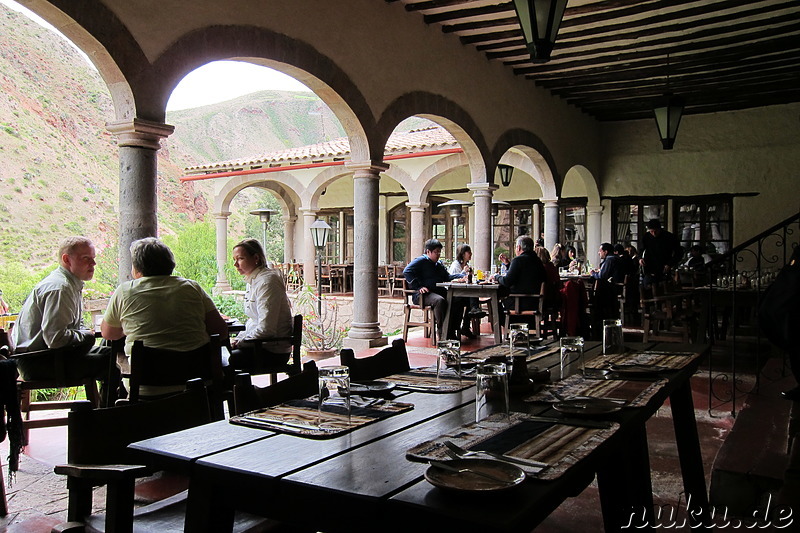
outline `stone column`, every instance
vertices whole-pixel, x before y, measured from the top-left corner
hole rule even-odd
[[[298,217],[286,214],[282,218],[284,225],[284,250],[283,263],[291,263],[295,257],[295,225]]]
[[[558,224],[559,217],[558,208],[558,199],[542,199],[544,206],[544,217],[545,247],[551,249],[558,240],[559,231]]]
[[[378,299],[377,282],[378,236],[379,174],[389,168],[385,163],[351,163],[346,166],[354,171],[354,224],[357,229],[354,233],[354,277],[353,320],[347,337],[344,341],[344,345],[356,351],[376,346],[386,345],[388,341],[383,335],[378,322]]]
[[[227,222],[231,212],[222,212],[214,215],[216,224],[216,250],[217,278],[215,286],[212,292],[215,294],[219,294],[224,291],[230,291],[232,288],[226,276],[225,267],[229,259],[229,255],[227,247]]]
[[[316,252],[311,235],[311,226],[316,220],[317,212],[306,208],[300,208],[303,216],[303,236],[300,238],[303,243],[301,260],[303,264],[303,272],[304,282],[312,287],[316,287]]]
[[[425,223],[425,210],[429,207],[429,203],[418,203],[416,204],[408,203],[409,213],[410,250],[407,251],[407,263],[422,254],[423,247],[426,240]]]
[[[586,226],[587,237],[586,238],[587,245],[586,256],[590,263],[596,267],[599,267],[599,258],[597,254],[602,241],[602,234],[601,230],[603,206],[599,205],[586,206],[587,217]]]
[[[492,227],[491,204],[493,193],[499,186],[488,183],[469,183],[468,188],[473,191],[474,203],[474,242],[472,243],[473,255],[472,263],[474,268],[489,271],[491,270],[492,260]]]
[[[122,121],[107,124],[107,129],[116,136],[119,148],[120,170],[119,197],[119,258],[118,283],[131,279],[130,243],[141,238],[157,236],[157,152],[160,148],[160,139],[165,138],[174,131],[174,126],[138,119]]]
[[[534,241],[541,237],[542,230],[541,227],[541,207],[539,203],[534,203],[532,210],[532,229]]]

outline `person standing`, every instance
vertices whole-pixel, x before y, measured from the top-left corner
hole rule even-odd
[[[65,379],[72,380],[92,377],[105,383],[108,379],[111,348],[106,346],[95,346],[95,333],[82,324],[83,307],[82,292],[85,282],[92,279],[95,271],[96,250],[91,240],[81,235],[65,238],[60,244],[58,252],[59,266],[45,278],[37,284],[22,306],[12,335],[15,354],[20,354],[16,361],[21,378],[28,380],[41,380],[56,379],[56,357],[64,359]],[[62,349],[55,353],[26,357],[26,353],[50,349]]]
[[[663,229],[659,219],[652,219],[647,222],[647,232],[644,236],[644,248],[639,262],[644,271],[643,283],[647,285],[667,279],[672,268],[676,266],[682,258],[683,250],[675,236],[670,232]]]
[[[423,255],[416,258],[405,267],[403,274],[410,288],[416,291],[412,296],[414,303],[419,305],[420,295],[424,295],[424,301],[432,308],[437,325],[438,339],[456,338],[456,331],[466,303],[464,298],[452,298],[453,308],[450,313],[451,319],[450,324],[445,325],[444,320],[447,310],[446,289],[436,286],[437,283],[446,282],[460,278],[461,274],[450,274],[440,260],[443,245],[436,239],[431,239],[425,242]],[[462,329],[460,333],[470,338],[477,338],[469,329]]]

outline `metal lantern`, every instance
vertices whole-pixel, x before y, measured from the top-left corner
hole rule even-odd
[[[315,247],[320,250],[326,246],[329,232],[331,228],[324,220],[318,219],[310,226],[312,237],[312,241]]]
[[[548,61],[555,44],[559,29],[568,0],[514,0],[514,5],[531,60],[535,63],[543,63]]]
[[[664,150],[670,150],[673,148],[682,115],[685,105],[684,99],[671,93],[666,93],[657,101],[654,107],[654,114],[662,144]]]
[[[498,164],[498,170],[499,174],[502,185],[506,187],[510,186],[511,181],[513,174],[514,167],[508,165],[502,164]]]

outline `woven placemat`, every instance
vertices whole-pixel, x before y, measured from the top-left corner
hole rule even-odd
[[[680,370],[700,356],[700,353],[692,352],[669,352],[644,351],[597,357],[586,363],[586,368],[594,368],[598,369],[607,367],[610,365],[647,365],[666,368],[672,370]]]
[[[571,398],[584,396],[602,398],[613,398],[626,400],[628,406],[635,407],[645,406],[660,388],[666,384],[666,380],[661,379],[654,382],[650,381],[616,380],[588,380],[577,374],[555,383],[546,385],[543,389],[523,399],[526,402],[542,402],[553,403]]]
[[[413,409],[414,404],[387,400],[378,400],[368,407],[352,407],[349,415],[344,407],[326,406],[325,411],[319,414],[317,396],[303,400],[295,400],[272,407],[257,410],[231,417],[228,422],[235,424],[311,438],[332,438],[379,420]]]
[[[435,393],[448,393],[460,391],[475,385],[475,381],[474,377],[465,376],[460,380],[451,372],[447,375],[437,378],[434,366],[433,371],[422,369],[417,369],[399,374],[395,374],[381,379],[387,381],[395,383],[398,389],[416,391]]]
[[[489,451],[526,459],[545,462],[549,466],[541,470],[522,467],[528,475],[537,479],[552,480],[563,474],[566,470],[586,456],[619,428],[619,424],[611,423],[609,428],[605,429],[572,426],[534,420],[522,413],[512,413],[507,416],[502,414],[490,416],[479,423],[469,423],[415,446],[407,451],[406,458],[415,461],[445,460],[450,459],[443,441],[450,441],[463,448]]]

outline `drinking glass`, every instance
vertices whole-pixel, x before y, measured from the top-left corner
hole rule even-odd
[[[602,324],[603,328],[603,343],[602,345],[603,355],[618,354],[624,353],[624,345],[622,327],[620,319],[605,319]]]
[[[350,387],[349,368],[346,366],[319,367],[318,374],[319,388],[318,411],[318,425],[323,428],[322,416],[325,411],[337,412],[341,413],[342,409],[346,412],[349,426],[350,422],[351,407],[350,404]]]
[[[563,380],[570,375],[579,372],[583,373],[584,369],[584,362],[583,351],[584,341],[583,337],[562,337],[560,340],[560,365],[559,380]]]
[[[477,365],[476,384],[476,423],[495,413],[502,413],[507,416],[509,412],[509,400],[507,366],[503,363],[485,363]]]
[[[439,378],[442,370],[448,367],[454,368],[454,369],[460,380],[461,374],[460,340],[443,340],[437,342],[438,353],[437,364],[437,381]]]
[[[515,354],[515,350],[522,349],[525,355],[527,356],[529,347],[529,329],[527,324],[509,324],[509,347],[510,351],[508,359],[509,369],[511,364],[513,364],[513,358]]]

